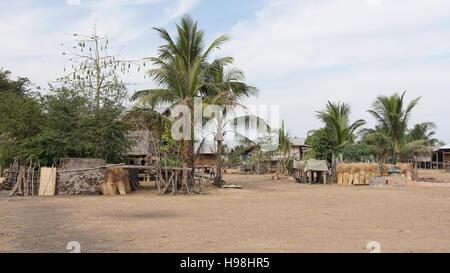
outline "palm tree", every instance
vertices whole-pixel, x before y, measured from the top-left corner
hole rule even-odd
[[[400,95],[396,93],[390,97],[386,96],[378,96],[373,105],[373,109],[368,111],[376,120],[378,124],[378,129],[366,135],[368,139],[378,139],[378,142],[383,142],[391,147],[393,155],[392,164],[395,165],[400,153],[407,153],[422,147],[425,141],[422,139],[408,139],[407,134],[408,122],[412,111],[419,101],[420,97],[413,100],[405,107],[405,103],[404,98],[406,91]]]
[[[333,136],[336,142],[336,146],[334,149],[334,153],[340,153],[345,145],[349,143],[353,143],[355,139],[354,133],[358,128],[362,126],[366,123],[364,120],[360,119],[356,121],[349,125],[349,118],[351,111],[349,104],[339,102],[335,103],[328,101],[327,105],[325,110],[317,112],[317,117],[325,123],[326,127],[330,128],[333,133]]]
[[[164,28],[155,28],[165,42],[159,49],[158,56],[150,58],[156,68],[149,70],[148,74],[154,81],[158,88],[139,91],[132,96],[132,100],[138,100],[138,103],[147,103],[151,105],[159,104],[166,106],[168,110],[172,109],[178,105],[186,105],[191,111],[191,128],[193,128],[194,112],[193,114],[194,102],[194,98],[203,95],[201,91],[207,83],[206,80],[206,75],[210,75],[216,69],[233,61],[232,57],[227,57],[216,59],[209,63],[209,58],[214,49],[219,49],[224,42],[228,40],[228,36],[222,35],[205,48],[204,32],[198,29],[197,22],[194,22],[191,17],[186,15],[181,19],[181,23],[176,25],[177,29],[177,35],[174,40]],[[191,178],[193,177],[194,165],[194,154],[193,133],[191,129],[191,138],[182,140],[182,150],[183,166],[191,168]]]
[[[279,142],[278,151],[282,158],[282,160],[281,160],[285,174],[288,174],[288,163],[290,160],[291,150],[290,135],[289,131],[285,130],[285,129],[284,119],[282,122],[281,128],[278,129],[278,138]]]
[[[257,88],[246,84],[244,73],[236,68],[226,69],[223,65],[219,65],[216,69],[207,74],[206,78],[206,82],[201,90],[203,98],[203,106],[211,105],[232,106],[244,108],[246,107],[240,104],[241,100],[256,95],[258,91]],[[258,117],[251,115],[245,115],[238,117],[233,117],[227,120],[229,114],[225,106],[219,116],[204,120],[204,128],[215,127],[214,138],[217,145],[216,153],[217,159],[216,174],[214,184],[219,187],[223,186],[222,171],[222,147],[225,135],[231,132],[241,139],[246,137],[240,134],[235,126],[227,126],[230,125],[244,123],[248,120],[252,119],[261,125],[266,125],[264,121]],[[257,124],[257,129],[262,127]],[[231,129],[227,131],[227,127]]]
[[[442,143],[439,139],[435,138],[434,138],[436,126],[433,122],[425,122],[417,124],[412,128],[413,129],[408,130],[407,137],[408,141],[421,140],[425,140],[427,145],[430,146],[434,146],[442,144]]]

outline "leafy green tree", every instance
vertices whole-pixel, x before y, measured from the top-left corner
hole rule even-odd
[[[307,152],[306,156],[310,158],[314,158],[320,160],[326,160],[330,162],[332,161],[334,150],[337,145],[335,138],[333,136],[332,131],[329,127],[325,127],[317,130],[310,131],[305,142],[312,148]]]
[[[103,158],[110,162],[118,162],[131,143],[127,136],[129,125],[120,119],[123,108],[116,103],[106,101],[101,109],[97,112],[89,99],[75,91],[64,88],[52,89],[45,96],[39,96],[28,89],[29,82],[22,79],[15,81],[9,80],[8,73],[2,71],[0,78],[1,93],[0,100],[0,116],[2,120],[0,124],[0,154],[3,165],[8,164],[15,158],[24,163],[30,158],[35,161],[39,161],[41,165],[50,165],[57,164],[62,157],[90,157]]]
[[[325,126],[329,128],[332,136],[334,137],[336,145],[333,149],[333,153],[340,153],[346,144],[354,142],[355,138],[354,132],[359,128],[365,124],[364,120],[360,119],[350,124],[349,118],[351,111],[349,104],[339,102],[335,103],[328,101],[328,103],[325,110],[317,112],[317,117],[324,122]]]
[[[349,144],[345,145],[342,151],[343,157],[343,159],[347,161],[354,162],[362,160],[363,161],[367,161],[371,159],[371,153],[370,149],[367,145],[358,143],[356,144]]]
[[[8,165],[15,158],[25,160],[32,156],[28,151],[30,147],[33,148],[29,138],[39,133],[43,123],[42,118],[43,112],[35,93],[30,90],[30,82],[25,78],[19,78],[15,81],[10,79],[10,72],[1,68],[0,73],[0,162],[3,166]]]

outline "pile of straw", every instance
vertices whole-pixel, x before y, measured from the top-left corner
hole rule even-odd
[[[336,171],[337,183],[344,185],[353,185],[370,184],[371,179],[376,176],[379,176],[380,174],[379,164],[373,163],[369,164],[365,163],[350,163],[348,164],[342,163],[336,166]],[[398,163],[395,167],[401,170],[401,176],[409,180],[412,180],[412,174],[413,170],[411,164],[403,163]],[[388,170],[393,166],[389,164],[383,164],[383,176],[388,176]]]
[[[100,188],[103,195],[114,195],[119,194],[123,195],[131,192],[131,186],[129,180],[129,175],[127,171],[121,168],[115,167],[117,168],[108,168],[106,174],[106,179],[105,183],[101,184]]]

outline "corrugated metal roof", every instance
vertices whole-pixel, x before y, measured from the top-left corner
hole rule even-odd
[[[437,150],[445,150],[450,149],[450,145],[446,145],[446,146],[441,147]]]

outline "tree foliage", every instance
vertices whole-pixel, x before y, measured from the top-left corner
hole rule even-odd
[[[368,146],[364,144],[357,143],[355,144],[349,144],[345,145],[342,151],[343,159],[345,161],[354,162],[363,161],[367,161],[371,159],[371,152],[369,146]]]
[[[314,158],[320,160],[327,160],[331,163],[334,151],[334,150],[337,145],[336,139],[333,136],[332,128],[325,127],[320,129],[316,130],[310,132],[306,140],[306,144],[310,146],[311,148],[306,156],[310,158]]]
[[[29,82],[20,78],[16,81],[9,80],[9,72],[1,71],[1,79],[0,116],[2,120],[0,127],[0,154],[3,165],[8,164],[16,158],[24,163],[30,159],[39,161],[41,165],[48,165],[57,164],[61,157],[86,157],[103,158],[110,162],[118,162],[131,143],[127,136],[129,125],[119,118],[124,109],[115,102],[105,100],[102,108],[97,111],[90,100],[76,91],[65,88],[51,89],[46,96],[28,90]]]
[[[322,120],[326,127],[330,129],[329,131],[334,139],[335,145],[332,150],[336,153],[341,152],[345,145],[349,143],[353,143],[356,137],[355,138],[354,132],[359,128],[365,124],[364,120],[360,119],[350,124],[349,119],[351,111],[349,104],[339,102],[335,103],[328,101],[325,110],[317,112],[317,117]]]
[[[431,124],[427,124],[420,126],[423,128],[415,128],[409,138],[408,135],[408,124],[412,111],[417,105],[420,99],[420,97],[413,100],[408,104],[405,103],[405,91],[401,95],[396,93],[391,96],[378,96],[373,104],[373,108],[367,111],[377,120],[377,128],[364,131],[366,142],[367,142],[373,145],[379,145],[391,150],[393,156],[392,160],[394,165],[399,157],[410,157],[413,152],[425,147],[427,141],[421,138],[420,133],[424,133],[423,129],[429,130]]]

